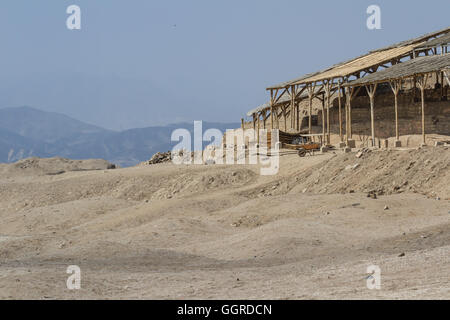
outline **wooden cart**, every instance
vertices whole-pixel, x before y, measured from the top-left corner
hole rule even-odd
[[[282,146],[287,149],[297,150],[299,156],[301,157],[305,157],[307,155],[305,154],[314,155],[314,151],[316,151],[320,150],[320,144],[311,142],[307,143],[301,144],[284,144],[283,142]]]
[[[283,148],[289,149],[297,151],[299,156],[303,157],[307,155],[305,154],[314,155],[314,151],[320,150],[322,139],[323,134],[297,134],[287,133],[279,130],[279,140],[281,143]],[[268,132],[268,137],[267,144],[271,146],[271,132]],[[316,138],[318,138],[319,142],[315,142]],[[291,143],[295,141],[298,141],[298,143]]]

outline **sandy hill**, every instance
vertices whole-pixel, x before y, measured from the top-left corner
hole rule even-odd
[[[274,176],[260,176],[257,165],[208,165],[176,166],[171,163],[110,170],[107,163],[100,160],[73,162],[63,159],[32,159],[1,166],[0,187],[0,298],[157,298],[262,298],[332,298],[449,298],[450,237],[449,146],[343,154],[339,151],[302,158],[287,151],[282,153],[279,174]],[[82,271],[82,289],[77,291],[66,290],[66,267],[72,264],[79,265]],[[382,269],[382,290],[369,290],[366,286],[366,268],[374,263]]]

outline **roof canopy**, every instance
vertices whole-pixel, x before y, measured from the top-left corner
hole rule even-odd
[[[450,35],[450,28],[446,28],[441,30],[412,39],[395,44],[388,47],[372,51],[367,54],[356,58],[333,66],[324,70],[317,72],[308,74],[298,78],[269,87],[266,89],[281,89],[293,85],[297,85],[338,78],[346,77],[356,73],[391,61],[392,60],[404,57],[410,54],[414,49],[422,47],[429,39],[441,36],[440,38],[435,39],[439,44]]]
[[[263,111],[270,108],[271,107],[270,102],[267,102],[249,111],[245,114],[249,117],[256,113]],[[290,103],[291,99],[290,95],[288,94],[284,94],[275,105],[276,106],[277,106],[285,104]],[[300,98],[300,99],[304,98],[308,96],[308,92],[304,92],[296,99]],[[322,88],[318,87],[314,89],[314,93],[317,93],[321,91],[321,89]]]
[[[450,42],[450,32],[447,33],[439,37],[432,40],[430,40],[426,42],[421,45],[417,45],[416,48],[416,49],[425,48],[432,48],[437,46],[448,45]]]
[[[401,79],[439,71],[444,69],[450,67],[450,53],[443,55],[439,55],[420,57],[393,66],[389,68],[366,76],[366,77],[355,80],[344,85],[345,86],[358,86],[376,83],[386,82],[393,80]]]

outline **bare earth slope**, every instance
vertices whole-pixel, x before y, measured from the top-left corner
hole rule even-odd
[[[0,180],[0,298],[21,298],[42,299],[57,298],[94,299],[117,298],[226,298],[296,299],[313,298],[391,298],[450,299],[450,175],[449,170],[450,148],[444,146],[409,150],[364,152],[359,158],[354,154],[330,153],[301,158],[288,152],[282,153],[279,175],[261,177],[257,166],[176,166],[168,164],[109,170],[107,164],[78,163],[77,168],[102,170],[74,171],[41,158],[38,170],[22,168],[16,164],[0,166],[3,173]],[[366,267],[376,264],[382,271],[381,290],[369,290],[366,286]],[[74,264],[80,266],[82,274],[81,290],[68,290],[66,268]],[[377,199],[366,197],[369,191],[377,193]]]

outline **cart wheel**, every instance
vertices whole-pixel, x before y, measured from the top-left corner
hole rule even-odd
[[[299,150],[298,148],[298,153],[299,157],[305,157],[306,155],[306,150],[302,148],[300,148]]]

